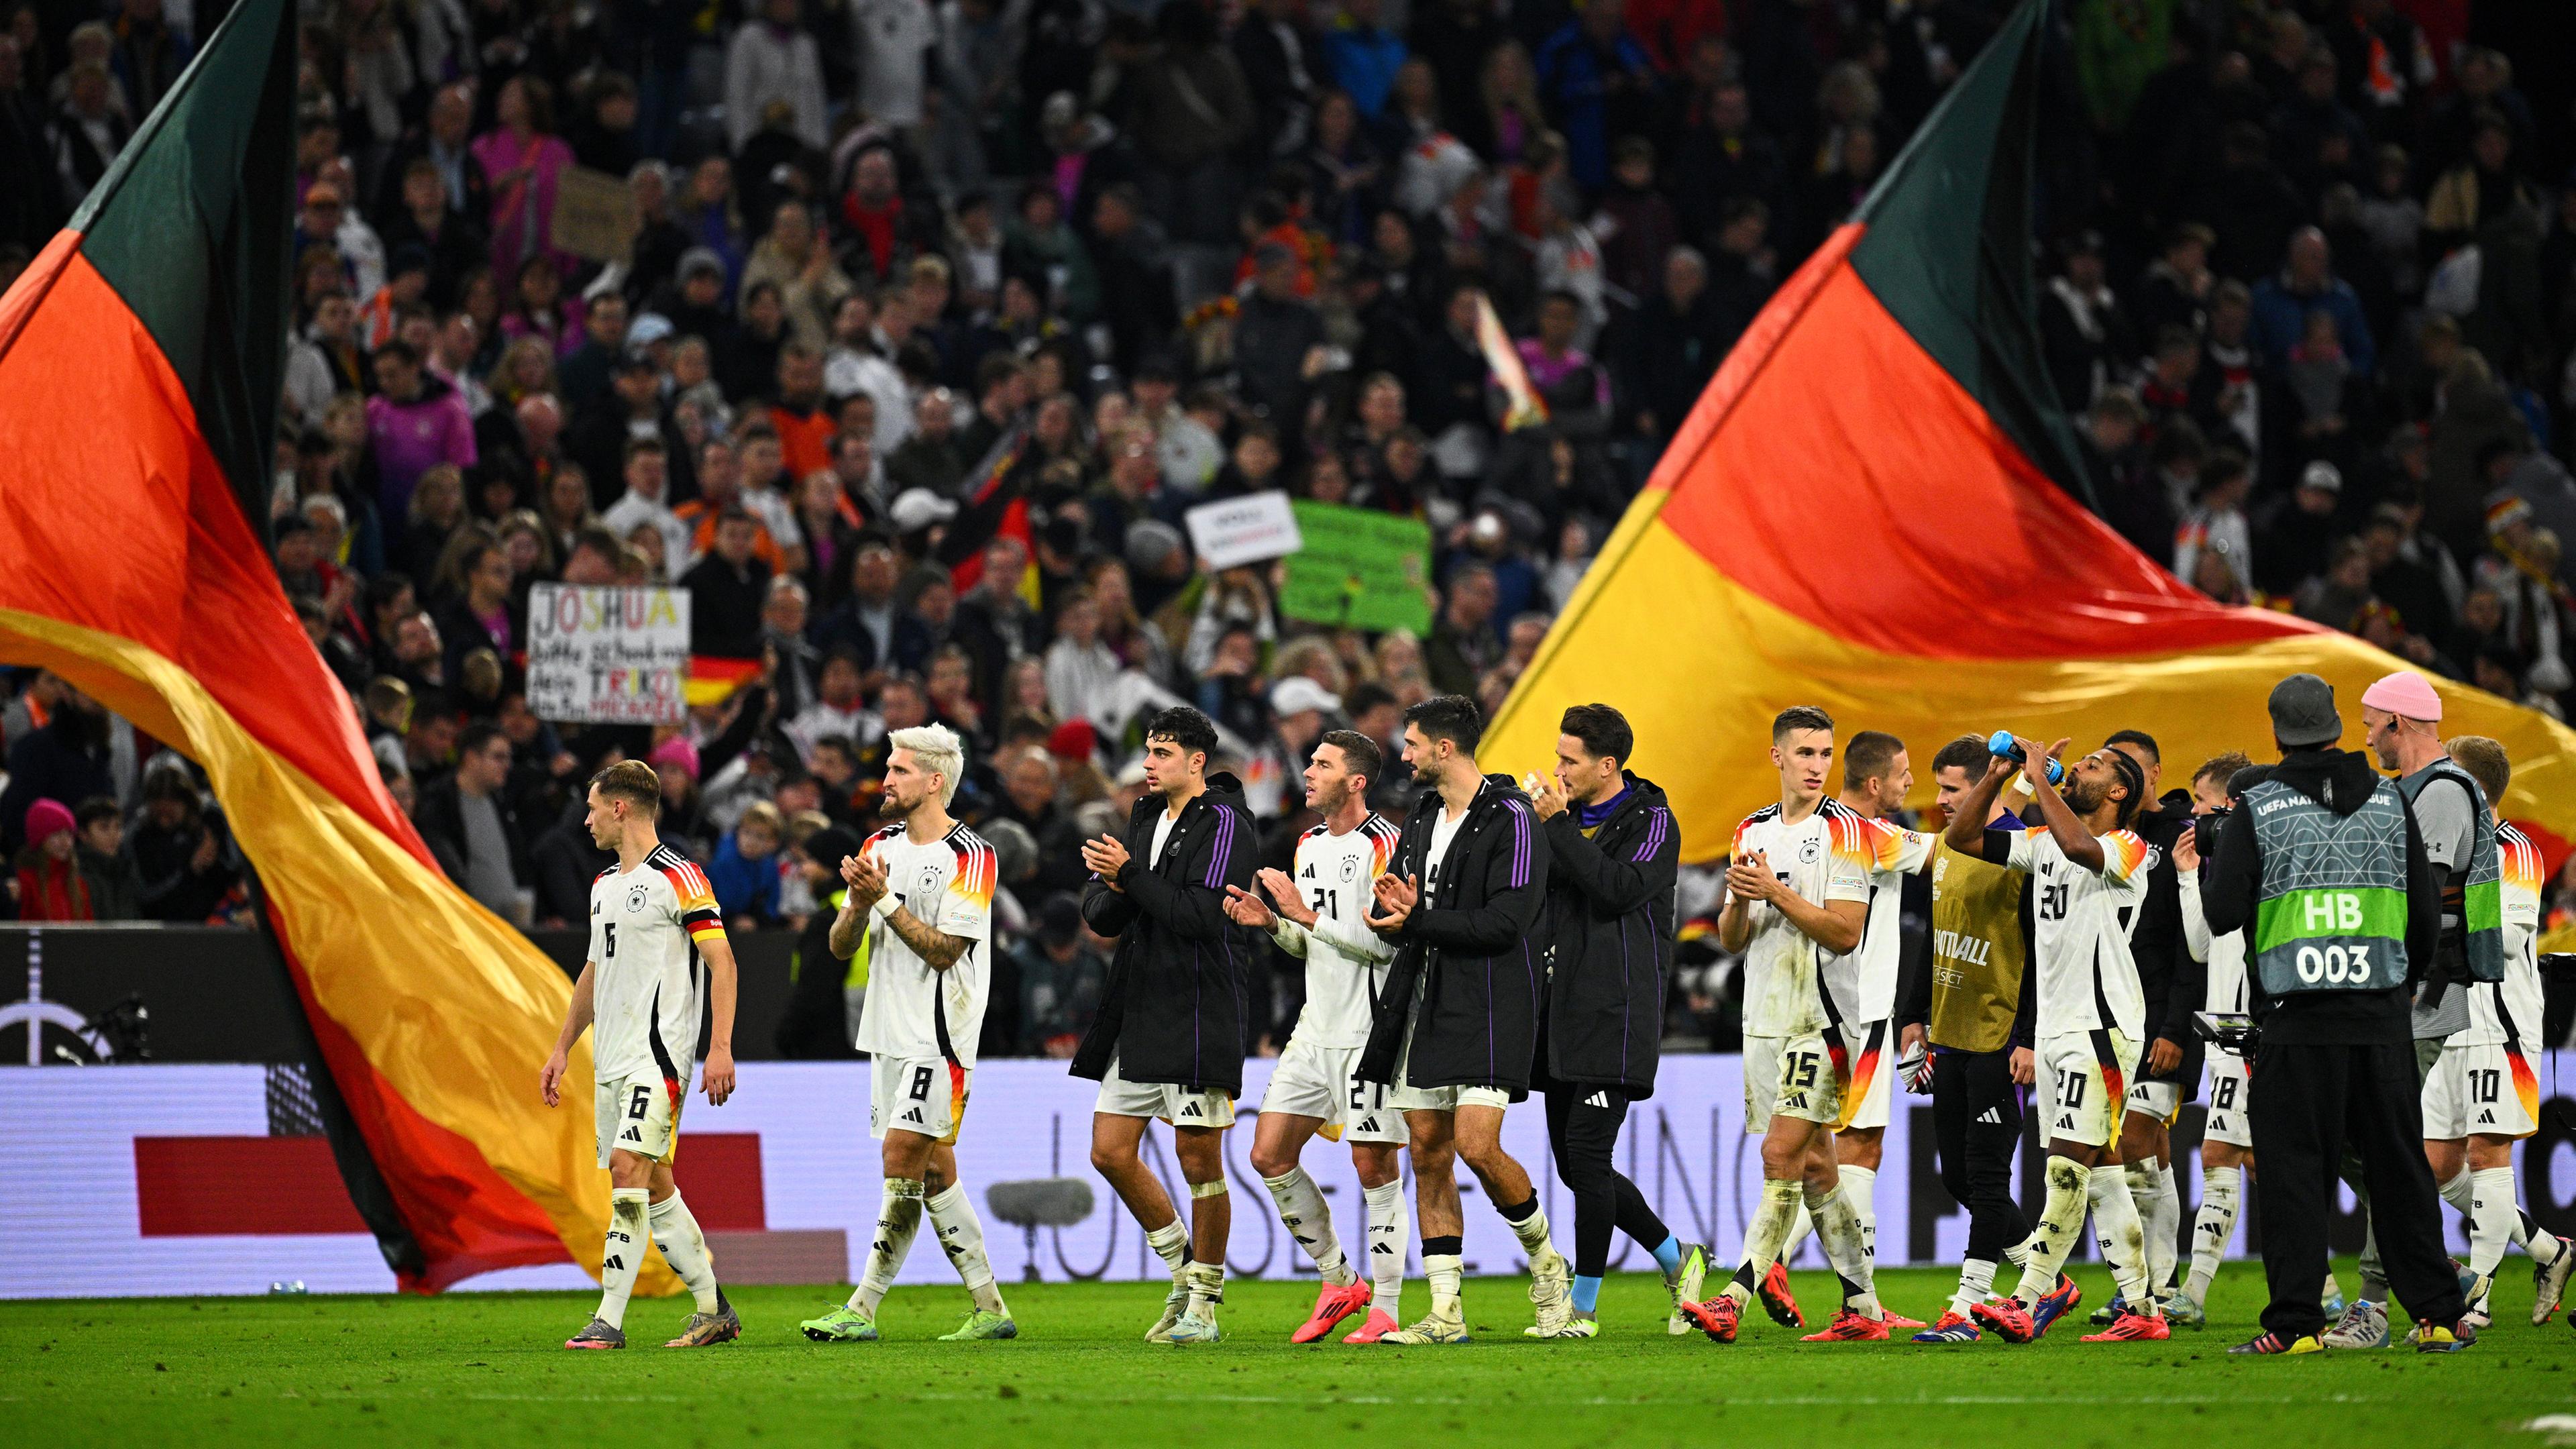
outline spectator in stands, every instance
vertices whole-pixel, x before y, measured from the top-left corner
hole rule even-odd
[[[456,767],[450,775],[420,788],[414,820],[442,869],[468,894],[496,914],[525,928],[535,908],[534,871],[515,806],[506,791],[515,754],[510,740],[498,726],[487,722],[470,726],[458,738]]]
[[[18,919],[32,923],[85,922],[100,919],[88,880],[79,867],[77,825],[72,811],[53,798],[36,799],[25,814],[24,833],[27,842],[15,855],[9,889]]]
[[[131,921],[139,918],[140,911],[134,863],[124,850],[125,821],[122,809],[112,796],[101,795],[82,800],[75,810],[78,866],[96,921]]]
[[[2309,330],[2309,314],[2323,311],[2330,320],[2341,353],[2353,371],[2365,377],[2376,375],[2376,348],[2358,297],[2350,285],[2333,275],[2330,246],[2322,231],[2310,225],[2293,233],[2286,248],[2287,264],[2276,274],[2265,278],[2253,288],[2252,307],[2255,344],[2271,367],[2286,367]]]
[[[762,621],[772,575],[769,565],[754,555],[762,525],[748,511],[736,505],[716,516],[713,549],[679,577],[678,584],[692,595],[691,636],[693,652],[724,658],[746,659],[759,657]]]
[[[240,881],[241,866],[221,816],[206,807],[185,766],[151,769],[144,778],[141,809],[128,828],[128,848],[133,864],[142,918],[174,924],[205,924],[217,914]]]
[[[725,834],[707,871],[720,910],[733,928],[748,931],[778,924],[782,861],[780,857],[784,826],[779,810],[771,802],[755,800],[744,811],[734,829]]]
[[[38,800],[81,800],[115,791],[109,714],[95,699],[64,682],[45,725],[9,742],[6,787],[0,790],[0,851],[12,856],[29,841],[25,818]]]

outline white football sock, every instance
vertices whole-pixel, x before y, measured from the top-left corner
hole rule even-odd
[[[1776,1261],[1785,1264],[1793,1263],[1804,1243],[1814,1234],[1814,1224],[1812,1214],[1805,1204],[1802,1194],[1776,1256]]]
[[[1873,1319],[1883,1314],[1874,1292],[1870,1265],[1863,1239],[1860,1220],[1842,1186],[1820,1193],[1808,1192],[1807,1205],[1816,1225],[1818,1240],[1828,1261],[1842,1281],[1842,1306]]]
[[[848,1303],[853,1310],[873,1320],[884,1297],[893,1284],[919,1228],[924,1205],[925,1184],[918,1179],[890,1179],[884,1181],[879,1219],[861,1279]]]
[[[1463,1258],[1457,1255],[1424,1255],[1424,1267],[1431,1294],[1431,1316],[1453,1321],[1463,1316],[1461,1293],[1463,1278]]]
[[[1369,1275],[1373,1290],[1372,1307],[1400,1320],[1400,1304],[1410,1230],[1409,1211],[1400,1179],[1365,1190]]]
[[[2028,1245],[2025,1272],[2014,1296],[2026,1307],[2054,1289],[2063,1265],[2084,1227],[2091,1170],[2075,1160],[2051,1155],[2045,1163],[2046,1192],[2041,1216]]]
[[[1549,1238],[1549,1225],[1545,1212],[1532,1197],[1529,1215],[1517,1221],[1506,1220],[1533,1263],[1552,1250]]]
[[[611,1216],[606,1232],[601,1275],[603,1295],[595,1316],[613,1327],[622,1327],[622,1318],[642,1263],[648,1235],[649,1191],[644,1188],[614,1188],[611,1194]]]
[[[2473,1178],[2473,1205],[2471,1215],[2471,1271],[2490,1278],[2499,1266],[2508,1246],[2521,1234],[2521,1215],[2516,1204],[2513,1171],[2510,1167],[2479,1169],[2468,1175]]]
[[[1740,1305],[1750,1301],[1759,1285],[1779,1258],[1792,1222],[1801,1212],[1802,1186],[1798,1181],[1764,1180],[1762,1199],[1747,1227],[1742,1265],[1724,1292]]]
[[[1874,1194],[1877,1169],[1844,1165],[1838,1168],[1843,1198],[1851,1207],[1859,1221],[1864,1259],[1874,1274],[1875,1256],[1875,1226]]]
[[[1263,1179],[1288,1232],[1316,1263],[1324,1283],[1343,1287],[1356,1281],[1338,1242],[1329,1210],[1315,1181],[1300,1167],[1293,1167],[1281,1177]]]
[[[1149,1230],[1146,1235],[1147,1244],[1166,1262],[1175,1286],[1185,1285],[1189,1236],[1187,1224],[1177,1216],[1162,1228]]]
[[[958,1272],[976,1307],[1005,1317],[1009,1316],[989,1262],[979,1218],[962,1184],[952,1184],[924,1204],[940,1248]]]
[[[672,1194],[660,1202],[651,1204],[648,1214],[652,1235],[669,1264],[693,1294],[697,1312],[711,1314],[718,1310],[719,1294],[711,1256],[698,1225],[676,1188]]]
[[[1213,1309],[1223,1302],[1224,1264],[1192,1261],[1187,1266],[1186,1273],[1190,1296],[1187,1315],[1204,1318],[1213,1316]]]
[[[2123,1177],[2141,1220],[2145,1270],[2151,1296],[2159,1296],[2171,1290],[2176,1254],[2175,1230],[2179,1211],[2170,1165],[2151,1160],[2123,1165]]]
[[[1973,1308],[1991,1296],[1993,1279],[1998,1266],[1994,1261],[1972,1258],[1964,1260],[1957,1290],[1951,1298],[1951,1310],[1963,1316],[1968,1316]]]
[[[2440,1194],[2446,1202],[2462,1214],[2464,1218],[2474,1221],[2474,1178],[2470,1169],[2464,1164],[2459,1171],[2439,1185]]]
[[[2153,1317],[2157,1310],[2147,1274],[2143,1224],[2124,1173],[2096,1171],[2088,1177],[2088,1196],[2097,1233],[2097,1244],[2131,1313]]]
[[[2537,1265],[2545,1267],[2554,1263],[2565,1248],[2563,1240],[2553,1233],[2540,1229],[2528,1212],[2517,1208],[2514,1214],[2515,1223],[2513,1241],[2518,1246],[2522,1246]]]
[[[2242,1176],[2239,1167],[2217,1167],[2204,1170],[2201,1199],[2194,1226],[2192,1259],[2186,1291],[2193,1300],[2205,1304],[2207,1293],[2233,1236],[2240,1205]]]

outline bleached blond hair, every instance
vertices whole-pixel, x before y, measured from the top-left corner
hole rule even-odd
[[[897,730],[887,735],[889,749],[904,749],[914,754],[917,766],[924,771],[940,775],[943,782],[942,807],[952,802],[962,776],[964,748],[959,737],[948,727],[932,724]]]

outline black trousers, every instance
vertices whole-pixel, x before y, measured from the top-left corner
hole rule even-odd
[[[1573,1197],[1575,1212],[1574,1274],[1597,1278],[1604,1275],[1614,1228],[1652,1251],[1671,1234],[1631,1180],[1615,1169],[1615,1146],[1631,1101],[1625,1087],[1548,1082],[1544,1094],[1551,1148],[1559,1176]]]
[[[2390,1290],[2414,1320],[2450,1324],[2467,1311],[2443,1241],[2439,1193],[2423,1151],[2421,1107],[2412,1044],[2302,1045],[2263,1040],[2254,1063],[2249,1103],[2270,1301],[2261,1318],[2265,1328],[2286,1340],[2322,1331],[2326,1321],[2319,1301],[2329,1259],[2328,1227],[2339,1167],[2347,1147],[2359,1158]]]
[[[1933,1053],[1933,1099],[1939,1170],[1944,1187],[1969,1213],[1968,1259],[2000,1263],[2006,1250],[2031,1235],[2028,1221],[2012,1193],[2012,1166],[2022,1133],[2022,1110],[2010,1073],[2009,1050],[1985,1054],[1938,1048]]]

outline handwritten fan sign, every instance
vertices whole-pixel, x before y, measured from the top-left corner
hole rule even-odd
[[[547,721],[623,724],[676,724],[684,722],[690,650],[690,596],[682,589],[589,587],[539,583],[530,590],[527,660],[530,711]]]

